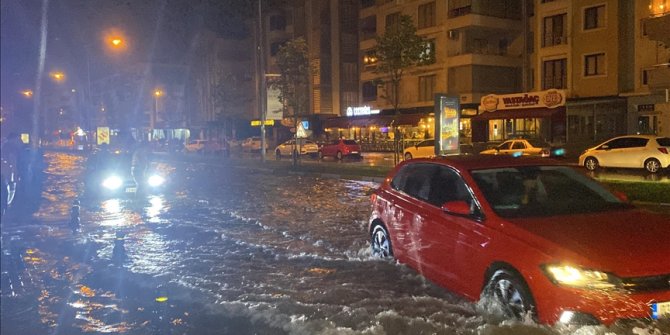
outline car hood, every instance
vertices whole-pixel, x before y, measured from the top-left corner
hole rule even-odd
[[[602,213],[552,217],[548,218],[514,219],[508,221],[537,238],[530,238],[532,244],[542,250],[546,250],[546,242],[553,246],[549,252],[550,257],[569,257],[567,260],[587,262],[579,265],[597,268],[606,271],[611,271],[621,276],[634,276],[648,274],[670,273],[670,221],[667,217],[636,209],[631,209]]]

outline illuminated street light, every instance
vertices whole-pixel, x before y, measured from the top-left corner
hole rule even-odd
[[[31,90],[23,90],[25,91],[21,91],[21,94],[28,98],[31,98],[33,95],[33,91]]]
[[[118,46],[117,47],[121,45],[122,41],[122,39],[121,39],[117,37],[118,38],[113,38],[111,41],[111,42],[114,46]]]
[[[157,122],[158,104],[159,99],[164,93],[163,91],[159,89],[155,89],[153,93],[154,94],[155,102],[153,112],[150,121],[151,136],[153,139],[153,133]]]
[[[59,82],[64,80],[65,79],[65,75],[63,72],[59,71],[54,71],[50,73],[50,75],[55,81]]]

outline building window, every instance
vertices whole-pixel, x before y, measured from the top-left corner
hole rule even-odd
[[[376,37],[376,16],[372,15],[364,18],[360,20],[361,34],[361,40],[365,40],[372,39]]]
[[[286,27],[286,19],[284,16],[280,15],[274,15],[270,17],[270,30],[273,31],[284,31]]]
[[[434,98],[434,93],[436,81],[436,75],[431,75],[427,76],[419,76],[419,101],[432,101]]]
[[[448,12],[450,18],[457,17],[465,15],[470,14],[472,10],[472,0],[450,0],[448,4],[449,5]]]
[[[543,81],[542,86],[543,90],[554,88],[559,89],[563,89],[567,88],[567,59],[558,59],[556,60],[545,61],[543,64]]]
[[[375,101],[377,98],[377,86],[374,82],[370,81],[366,82],[364,82],[362,88],[362,95],[363,101],[369,102],[370,101]]]
[[[276,55],[279,51],[279,49],[287,42],[285,41],[280,41],[282,42],[277,42],[271,43],[270,48],[270,55],[272,56],[276,56]]]
[[[592,29],[601,28],[605,26],[605,5],[601,5],[599,6],[592,7],[584,9],[584,30],[588,30]]]
[[[375,5],[376,1],[374,0],[361,0],[361,8],[366,8],[373,7]]]
[[[435,43],[435,39],[433,39],[426,41],[426,42],[424,51],[421,54],[421,58],[419,62],[419,65],[425,65],[434,64],[436,61]]]
[[[604,75],[606,66],[605,63],[605,55],[606,54],[602,53],[587,55],[584,58],[584,76],[588,77],[589,76],[593,76]]]
[[[648,85],[648,70],[642,70],[642,85]]]
[[[374,50],[366,50],[368,51],[364,51],[364,53],[362,61],[364,68],[374,68],[377,64],[378,59]]]
[[[544,18],[543,31],[543,37],[542,46],[545,47],[564,44],[567,44],[566,31],[566,14],[560,14],[558,15],[550,16]]]
[[[434,1],[432,2],[420,5],[418,9],[418,29],[422,29],[435,26],[436,24],[436,4]]]
[[[398,26],[400,21],[400,15],[399,11],[394,13],[388,14],[386,17],[385,24],[386,30],[397,29]]]

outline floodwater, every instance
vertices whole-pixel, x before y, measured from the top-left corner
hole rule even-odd
[[[82,189],[82,174],[85,158],[67,153],[47,153],[46,178],[40,200],[31,210],[12,213],[2,221],[2,334],[449,334],[667,334],[670,330],[669,320],[627,326],[566,328],[499,320],[478,306],[429,282],[413,270],[398,263],[370,258],[366,220],[370,209],[368,195],[376,183],[294,176],[274,176],[259,172],[235,170],[194,163],[154,163],[155,169],[168,177],[169,184],[161,193],[114,199],[81,199],[81,226],[75,231],[70,224],[70,208]]]

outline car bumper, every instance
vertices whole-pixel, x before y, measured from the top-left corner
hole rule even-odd
[[[560,287],[552,284],[551,288],[533,290],[536,294],[536,299],[538,310],[538,317],[541,322],[550,324],[561,323],[596,323],[608,325],[618,320],[641,319],[647,319],[658,318],[654,314],[653,308],[656,307],[658,313],[660,309],[667,312],[670,307],[670,290],[655,291],[632,293],[622,290],[611,290],[607,291],[597,290],[585,290]],[[670,313],[660,317],[669,318]]]

